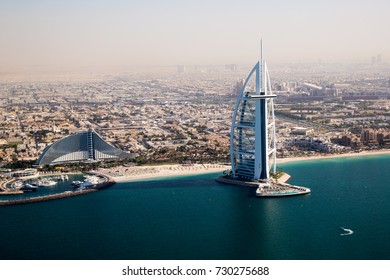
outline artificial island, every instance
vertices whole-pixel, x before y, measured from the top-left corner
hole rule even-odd
[[[293,195],[306,194],[312,192],[309,188],[292,185],[285,183],[291,176],[276,170],[276,139],[274,107],[273,100],[276,96],[272,94],[269,75],[266,63],[263,57],[262,45],[261,48],[261,58],[255,65],[249,74],[242,87],[241,91],[238,95],[233,116],[230,137],[230,145],[231,171],[215,180],[221,183],[253,187],[257,188],[256,195],[260,197],[289,196]]]

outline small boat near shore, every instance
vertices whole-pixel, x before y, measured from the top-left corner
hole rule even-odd
[[[23,181],[15,181],[12,185],[11,187],[14,189],[18,189],[22,187],[23,185]]]
[[[83,181],[72,181],[71,185],[75,187],[77,187],[83,183]]]
[[[82,190],[95,187],[96,186],[99,184],[103,183],[105,180],[98,176],[92,175],[85,175],[84,177],[84,181],[74,181],[70,184],[77,190]]]
[[[263,183],[260,183],[256,191],[256,196],[261,197],[273,197],[290,196],[306,194],[310,193],[312,191],[308,188],[299,186],[292,185],[285,183],[265,182],[261,182]]]
[[[37,185],[40,187],[48,187],[56,185],[57,183],[56,181],[48,178],[45,178],[41,179],[37,181]]]
[[[69,179],[68,175],[65,174],[64,176],[63,174],[57,177],[58,182],[59,181],[63,181],[62,182],[66,181],[70,180]]]
[[[20,189],[18,189],[24,192],[33,192],[37,191],[38,188],[39,187],[28,183],[24,183]]]

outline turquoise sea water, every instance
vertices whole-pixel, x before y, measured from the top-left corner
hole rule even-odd
[[[313,192],[309,195],[279,198],[258,198],[254,196],[255,189],[220,184],[214,181],[218,174],[211,174],[124,183],[119,183],[108,189],[99,192],[67,199],[0,208],[1,242],[0,259],[300,259],[390,259],[390,155],[364,157],[332,159],[291,163],[280,166],[292,176],[290,183],[310,187]],[[352,229],[354,234],[342,237],[340,227]]]

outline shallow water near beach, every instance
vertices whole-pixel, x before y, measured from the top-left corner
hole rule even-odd
[[[294,162],[278,165],[292,176],[290,183],[310,187],[313,193],[307,195],[278,198],[255,198],[255,189],[219,184],[214,180],[220,173],[120,183],[102,191],[72,198],[18,206],[0,207],[0,237],[3,241],[0,259],[390,259],[390,246],[388,239],[390,232],[390,155],[376,155],[363,157],[329,159],[312,161]],[[344,235],[340,227],[353,230],[353,235]]]

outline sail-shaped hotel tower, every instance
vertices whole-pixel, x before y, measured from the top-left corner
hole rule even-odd
[[[276,139],[274,107],[273,98],[277,97],[272,94],[269,76],[266,63],[263,58],[262,49],[261,45],[261,58],[255,65],[249,74],[238,96],[233,115],[230,139],[231,169],[230,174],[226,174],[216,179],[218,182],[253,187],[257,187],[256,195],[264,197],[277,196],[286,196],[310,193],[310,189],[305,187],[295,186],[286,183],[290,175],[280,173],[276,174]]]
[[[267,66],[263,58],[261,46],[261,59],[256,64],[248,76],[237,98],[232,123],[230,139],[230,148],[232,171],[232,178],[267,181],[270,177],[270,170],[276,173],[276,156],[275,123],[273,98],[277,96],[272,94]]]

